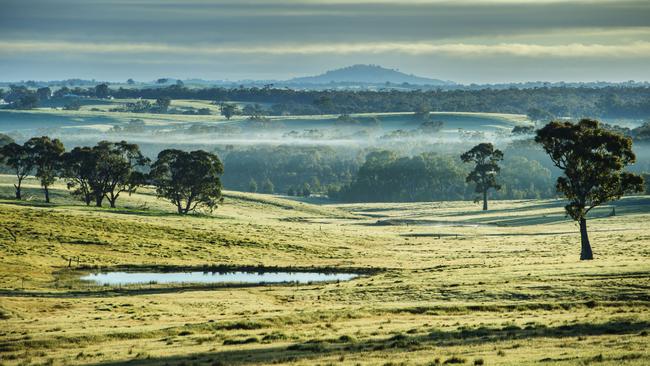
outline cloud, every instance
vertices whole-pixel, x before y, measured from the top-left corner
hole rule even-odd
[[[153,78],[163,76],[222,78],[279,78],[310,74],[355,63],[373,63],[439,78],[472,82],[508,80],[644,79],[649,79],[650,0],[264,0],[0,0],[0,79],[66,78],[84,76],[90,78]]]
[[[401,1],[373,0],[195,0],[180,1],[160,0],[0,0],[3,5],[0,12],[0,40],[33,40],[104,42],[160,42],[168,44],[265,43],[347,42],[351,43],[396,41],[401,42],[435,41],[440,42],[462,41],[468,37],[504,37],[523,34],[544,34],[550,31],[563,32],[563,42],[547,42],[553,44],[584,41],[574,38],[576,30],[588,28],[611,29],[649,27],[650,3],[646,0],[585,0],[581,1],[529,0],[408,0]]]
[[[102,43],[55,41],[0,41],[0,57],[7,58],[13,55],[38,53],[57,54],[95,54],[107,54],[124,55],[133,54],[162,56],[166,55],[201,56],[212,56],[233,54],[242,55],[305,55],[338,54],[344,55],[355,54],[382,54],[393,53],[413,55],[442,55],[464,57],[506,56],[533,58],[549,57],[554,58],[646,58],[650,57],[650,42],[638,41],[622,44],[592,44],[576,43],[553,45],[518,43],[478,44],[463,43],[391,42],[298,44],[269,44],[261,46],[174,45],[159,43]]]

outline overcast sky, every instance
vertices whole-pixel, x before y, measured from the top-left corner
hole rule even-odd
[[[0,0],[0,80],[45,80],[75,78],[120,81],[128,79],[149,80],[161,77],[234,80],[243,79],[283,79],[320,73],[326,70],[360,63],[375,64],[423,76],[465,83],[482,83],[524,81],[605,81],[650,80],[650,0],[590,0],[570,1],[548,0],[404,0],[398,1],[368,0],[186,0]]]

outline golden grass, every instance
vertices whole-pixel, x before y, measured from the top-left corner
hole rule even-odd
[[[228,192],[224,205],[211,214],[180,217],[173,214],[173,207],[146,190],[118,201],[119,209],[85,207],[70,198],[61,183],[55,187],[54,204],[44,205],[35,181],[27,181],[26,202],[11,201],[11,177],[1,176],[0,185],[0,239],[0,364],[119,364],[127,362],[150,365],[180,364],[191,365],[265,364],[424,365],[465,360],[465,364],[506,365],[649,365],[650,301],[650,233],[645,224],[650,218],[650,197],[629,197],[617,203],[616,216],[609,217],[609,206],[596,211],[589,223],[596,260],[579,262],[579,237],[575,223],[564,218],[560,201],[496,201],[486,214],[471,202],[317,205],[277,196]],[[375,268],[382,272],[341,283],[200,289],[163,285],[131,286],[123,290],[78,282],[74,268],[68,269],[68,258],[79,258],[79,266],[156,265],[198,266],[212,264],[355,268]]]

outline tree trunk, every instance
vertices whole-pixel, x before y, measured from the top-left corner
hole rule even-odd
[[[14,184],[15,190],[15,196],[17,200],[21,200],[21,185],[19,181],[18,185]]]
[[[487,194],[487,190],[486,189],[483,193],[483,210],[486,211],[488,210]]]
[[[106,198],[109,200],[110,206],[111,208],[115,208],[116,206],[116,202],[119,196],[119,192],[116,194],[112,193],[114,192],[108,192],[111,194]]]
[[[96,207],[102,207],[103,197],[104,199],[103,195],[95,195],[95,199]]]
[[[49,190],[47,186],[45,186],[43,187],[45,196],[45,201],[46,203],[50,203]]]
[[[592,250],[590,244],[587,231],[587,226],[585,218],[581,218],[580,221],[581,243],[581,251],[580,260],[592,260],[593,258]]]

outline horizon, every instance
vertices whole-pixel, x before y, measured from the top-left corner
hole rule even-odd
[[[125,83],[129,79],[133,79],[134,82],[143,84],[154,83],[159,79],[164,78],[171,80],[179,80],[185,82],[196,81],[220,83],[262,83],[266,82],[291,83],[296,79],[321,76],[329,72],[340,70],[355,66],[378,66],[386,70],[390,70],[399,72],[405,75],[421,78],[437,79],[442,81],[454,83],[448,86],[494,85],[517,85],[547,83],[552,84],[587,84],[598,83],[621,84],[632,82],[638,84],[650,83],[650,79],[646,80],[636,80],[632,79],[624,80],[586,80],[582,81],[574,80],[532,80],[492,82],[480,83],[474,82],[462,83],[443,78],[438,78],[434,76],[417,74],[395,67],[386,67],[382,65],[368,64],[354,64],[331,69],[323,70],[322,72],[308,75],[298,75],[285,79],[255,79],[248,77],[240,79],[209,79],[196,76],[180,77],[173,77],[161,75],[147,80],[127,77],[120,79],[103,79],[74,77],[45,79],[1,79],[0,83],[25,83],[29,82],[44,83],[48,83],[71,80],[78,80],[90,82],[117,84]],[[354,81],[342,81],[336,83],[354,83]],[[381,80],[375,84],[383,84]],[[425,84],[413,84],[416,85],[427,85]]]
[[[283,80],[314,75],[355,64],[374,64],[423,77],[453,81],[460,84],[499,84],[533,82],[621,82],[650,80],[650,23],[650,2],[638,0],[583,0],[534,2],[526,0],[466,0],[455,2],[436,0],[409,0],[396,4],[386,1],[245,0],[165,1],[143,0],[139,1],[91,2],[79,0],[2,0],[3,12],[0,17],[0,78],[7,81],[85,79],[117,82],[132,78],[136,80],[153,80],[160,78],[238,81],[245,80]]]

